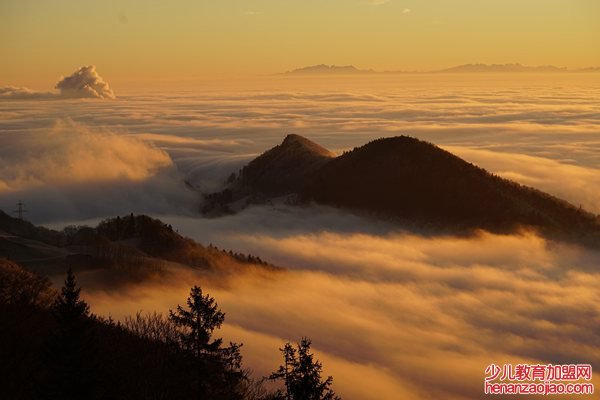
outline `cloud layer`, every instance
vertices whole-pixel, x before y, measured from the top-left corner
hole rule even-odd
[[[175,164],[195,185],[206,191],[216,190],[220,182],[254,156],[279,143],[288,132],[302,134],[339,153],[377,137],[407,134],[431,141],[491,170],[522,183],[535,186],[599,213],[596,175],[600,177],[600,107],[597,101],[600,91],[593,83],[578,80],[577,76],[546,78],[528,81],[501,81],[463,82],[461,77],[424,77],[410,76],[388,78],[358,78],[341,82],[303,81],[266,81],[238,89],[209,87],[193,93],[142,93],[121,97],[119,102],[0,102],[0,140],[22,134],[51,129],[57,119],[67,116],[85,126],[106,128],[122,134],[137,136],[168,152]]]
[[[21,135],[12,139],[0,151],[3,162],[0,166],[0,190],[17,190],[46,184],[51,185],[70,183],[89,183],[118,180],[140,181],[152,176],[160,169],[171,165],[171,160],[167,153],[138,139],[96,129],[91,129],[68,119],[57,121],[51,129],[45,131],[44,135]]]
[[[198,202],[197,196],[185,187],[183,179],[167,153],[146,141],[109,130],[84,126],[69,119],[55,121],[51,128],[24,132],[5,141],[0,150],[0,198],[6,211],[18,200],[25,201],[37,221],[57,218],[80,219],[129,212],[143,208],[148,212],[170,212],[194,208]]]

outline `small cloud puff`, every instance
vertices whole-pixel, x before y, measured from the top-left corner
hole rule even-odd
[[[402,13],[406,14],[411,12],[412,10],[409,8],[404,8],[402,12]]]
[[[87,66],[83,66],[69,76],[63,78],[56,84],[55,88],[59,90],[62,97],[93,98],[105,98],[114,99],[115,97],[114,93],[109,86],[98,74],[94,65]]]
[[[10,86],[6,87],[0,87],[0,99],[49,99],[82,98],[113,99],[117,98],[107,83],[98,74],[94,65],[89,65],[80,68],[72,74],[66,77],[61,78],[55,87],[60,92],[41,92],[32,90],[27,88]]]

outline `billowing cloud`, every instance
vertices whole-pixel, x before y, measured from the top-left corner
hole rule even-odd
[[[107,83],[98,74],[94,65],[88,65],[80,68],[72,74],[66,77],[61,78],[54,88],[60,92],[45,92],[35,91],[27,88],[10,86],[6,87],[0,87],[0,99],[12,100],[22,100],[27,99],[32,100],[80,98],[112,99],[116,98],[114,93]]]
[[[184,180],[166,152],[143,140],[110,130],[89,127],[69,119],[57,120],[51,128],[25,132],[6,141],[0,149],[0,198],[5,210],[19,199],[28,203],[33,218],[38,221],[45,221],[49,218],[86,218],[128,212],[138,209],[144,209],[148,212],[164,212],[178,210],[193,209],[199,201],[196,195],[185,187]]]
[[[72,74],[63,78],[56,84],[55,88],[59,90],[62,97],[89,98],[103,98],[114,99],[115,97],[114,93],[109,86],[98,74],[94,65],[88,65],[80,68]]]
[[[101,181],[122,180],[139,181],[153,175],[160,169],[171,165],[171,160],[167,153],[140,140],[106,131],[92,129],[67,119],[57,121],[53,127],[42,134],[26,135],[14,138],[1,149],[0,185],[11,190],[15,190],[44,184],[89,183]]]

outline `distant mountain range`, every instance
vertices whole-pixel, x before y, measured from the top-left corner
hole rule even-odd
[[[548,65],[542,66],[526,66],[517,63],[513,64],[465,64],[444,69],[429,71],[384,71],[380,72],[372,69],[360,69],[352,65],[340,66],[323,64],[305,67],[296,69],[283,73],[283,75],[355,75],[378,74],[399,74],[422,73],[596,73],[600,72],[600,67],[593,67],[577,69],[570,69]]]
[[[371,69],[366,70],[362,69],[359,69],[352,65],[341,66],[321,64],[319,65],[309,66],[293,70],[285,73],[285,74],[306,75],[334,74],[368,74],[375,73],[377,72]]]
[[[430,143],[406,136],[379,139],[345,153],[337,157],[326,149],[302,136],[288,135],[281,144],[267,151],[244,167],[226,190],[206,196],[205,213],[214,215],[237,211],[251,204],[261,204],[279,201],[294,205],[317,203],[398,222],[403,226],[433,232],[462,233],[480,229],[501,233],[514,232],[524,228],[532,228],[550,237],[572,241],[600,248],[600,218],[553,196],[494,175]]]

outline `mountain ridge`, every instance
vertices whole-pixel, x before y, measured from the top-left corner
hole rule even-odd
[[[333,65],[321,64],[297,68],[283,73],[285,75],[308,75],[331,74],[343,74],[347,75],[358,74],[368,74],[375,73],[375,71],[371,69],[360,69],[352,65],[345,65],[341,66]]]
[[[69,226],[61,231],[51,230],[8,215],[0,209],[0,256],[12,260],[34,272],[49,276],[58,273],[62,274],[68,265],[76,269],[106,273],[109,279],[128,281],[137,281],[166,272],[168,266],[181,266],[210,271],[230,273],[244,269],[252,265],[271,270],[280,269],[256,256],[220,249],[210,244],[206,246],[179,234],[169,225],[145,215],[132,215],[104,219],[96,227],[80,226]]]
[[[501,233],[514,232],[524,228],[535,229],[549,236],[600,247],[600,221],[598,217],[554,196],[497,176],[460,158],[455,155],[432,144],[407,136],[400,136],[374,140],[336,157],[327,157],[303,170],[300,159],[292,160],[297,171],[293,178],[287,181],[288,174],[275,174],[277,180],[269,180],[285,161],[272,162],[271,153],[279,153],[280,144],[267,151],[248,164],[226,190],[227,198],[212,194],[204,210],[209,213],[232,212],[236,209],[227,209],[227,204],[236,203],[238,210],[249,204],[264,204],[283,197],[288,204],[306,204],[315,203],[362,213],[416,227],[448,232],[463,232],[481,229]],[[254,185],[255,180],[247,178],[254,162],[260,164],[257,174],[261,176],[260,185]],[[261,175],[266,170],[268,175]]]
[[[358,68],[353,65],[345,65],[341,66],[335,65],[320,64],[297,68],[277,75],[302,75],[306,76],[331,75],[381,75],[385,74],[389,75],[398,74],[439,74],[446,73],[450,74],[471,73],[550,73],[596,73],[600,72],[600,67],[568,68],[551,65],[529,66],[523,65],[519,63],[493,64],[475,63],[468,63],[440,69],[417,71],[394,70],[378,71],[371,69],[362,69]]]

